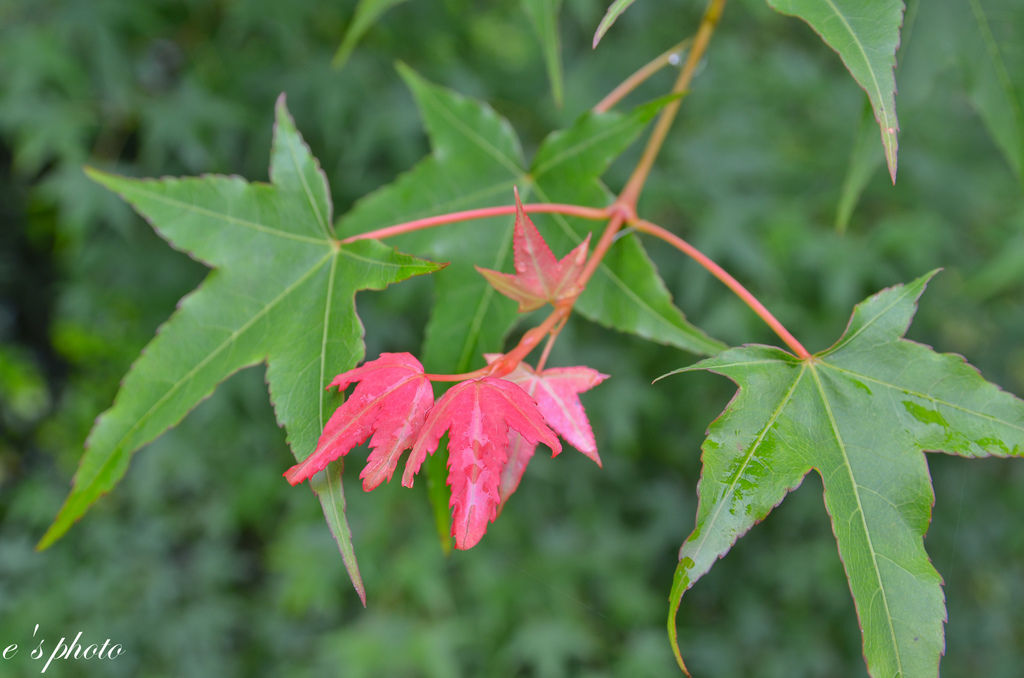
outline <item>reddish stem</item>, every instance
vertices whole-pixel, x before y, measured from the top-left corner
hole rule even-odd
[[[597,113],[602,113],[606,112],[659,70],[673,62],[672,58],[674,55],[677,59],[691,41],[689,38],[674,46],[640,68],[622,82],[600,101],[592,110]]]
[[[553,346],[559,334],[564,327],[568,319],[568,316],[562,318],[561,322],[552,328],[544,348],[536,364],[535,369],[538,373],[542,371]]]
[[[667,242],[693,259],[724,284],[751,308],[784,342],[802,360],[810,359],[810,354],[790,332],[773,316],[761,302],[729,273],[699,250],[680,237],[661,227],[646,220],[639,219],[630,223],[636,230],[655,236]]]
[[[554,309],[545,319],[542,323],[526,332],[514,348],[488,366],[490,376],[501,377],[513,371],[516,367],[543,339],[547,335],[570,315],[576,298],[572,298],[556,305]]]
[[[471,372],[455,374],[425,374],[424,376],[429,380],[433,382],[456,382],[479,378],[490,374],[489,366]]]
[[[578,289],[577,294],[581,293],[589,280],[596,271],[598,266],[613,243],[618,232],[627,218],[633,216],[632,212],[615,203],[610,209],[611,217],[607,225],[590,256],[576,283]],[[571,300],[574,304],[576,296]]]
[[[657,121],[640,160],[619,196],[619,202],[635,208],[644,184],[679,109],[681,99],[676,99],[665,106]],[[672,90],[672,94],[683,94],[687,92],[698,65],[705,52],[723,9],[726,0],[710,0],[704,14],[683,68]]]
[[[345,244],[365,239],[381,239],[414,231],[443,225],[476,219],[515,214],[515,205],[508,205],[468,210],[414,220],[375,230],[350,236],[342,239],[340,243]],[[610,211],[606,208],[596,208],[574,205],[549,203],[524,204],[524,210],[528,213],[556,213],[588,219],[599,220],[608,218]]]

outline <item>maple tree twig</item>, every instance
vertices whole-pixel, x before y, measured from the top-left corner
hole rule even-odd
[[[490,375],[490,366],[469,372],[454,374],[424,374],[424,377],[433,382],[456,382],[479,378]]]
[[[558,333],[564,325],[571,312],[575,298],[555,305],[554,310],[538,325],[526,332],[515,347],[487,366],[471,372],[445,375],[433,374],[424,375],[431,381],[461,381],[489,376],[501,377],[513,371],[516,367],[541,341],[546,335]]]
[[[619,198],[620,202],[635,209],[644,184],[677,113],[682,99],[677,98],[666,105],[659,117],[641,157]],[[705,52],[723,9],[726,0],[709,0],[686,61],[672,90],[672,94],[683,94],[687,92],[697,67]]]
[[[516,209],[515,205],[508,205],[467,210],[434,216],[402,223],[375,230],[357,234],[341,239],[341,245],[365,239],[381,239],[414,231],[469,220],[514,214]],[[588,219],[599,220],[608,218],[610,213],[609,208],[597,208],[575,205],[552,203],[535,203],[522,206],[527,213],[556,213]]]
[[[640,85],[657,72],[667,65],[674,64],[674,59],[678,60],[683,52],[692,40],[692,38],[688,38],[659,55],[636,71],[624,80],[591,109],[596,113],[605,113]]]
[[[616,235],[628,217],[632,216],[632,213],[624,210],[618,205],[613,205],[613,213],[605,229],[593,250],[584,268],[581,272],[576,284],[581,293],[596,270],[608,250],[614,242]],[[575,303],[575,298],[571,301]]]
[[[535,371],[539,373],[543,370],[552,348],[559,334],[566,324],[568,319],[568,316],[562,318],[561,322],[554,327],[550,332],[546,343],[541,355],[538,360],[535,367]]]
[[[800,359],[808,359],[811,355],[802,345],[767,309],[757,298],[730,274],[701,251],[680,237],[658,225],[642,219],[637,219],[629,224],[637,230],[662,239],[693,259],[724,284],[742,300],[765,322]]]

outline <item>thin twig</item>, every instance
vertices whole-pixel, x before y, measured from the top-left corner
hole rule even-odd
[[[730,274],[690,243],[660,226],[648,221],[638,219],[630,224],[638,231],[658,237],[675,247],[694,260],[724,284],[742,300],[767,324],[800,359],[808,359],[811,355],[802,345],[767,309],[757,298]]]
[[[674,65],[674,59],[680,59],[682,53],[693,39],[687,38],[664,52],[640,68],[618,85],[596,105],[591,109],[597,113],[603,113],[608,111],[640,85],[664,67],[670,64]]]
[[[662,111],[640,160],[619,197],[619,201],[635,209],[643,186],[678,111],[682,99],[677,99],[668,103]],[[672,90],[673,94],[683,94],[687,92],[697,67],[705,52],[725,4],[725,0],[710,0],[704,14],[683,68]]]
[[[345,244],[365,239],[381,239],[427,228],[476,219],[515,214],[515,205],[508,205],[460,211],[406,222],[346,237],[339,242]],[[574,205],[551,203],[524,204],[524,210],[528,213],[556,213],[594,220],[607,219],[610,213],[607,208],[596,208]]]

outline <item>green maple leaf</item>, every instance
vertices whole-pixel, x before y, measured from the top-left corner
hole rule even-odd
[[[772,0],[767,0],[769,5],[778,12],[798,17],[811,26],[823,41],[837,52],[852,77],[863,88],[869,99],[880,129],[883,148],[892,181],[896,178],[899,127],[895,107],[896,85],[894,71],[904,10],[904,0]]]
[[[945,608],[940,579],[923,546],[934,497],[923,451],[939,451],[969,457],[1024,455],[1024,402],[988,382],[958,355],[942,354],[903,338],[930,274],[910,284],[886,289],[857,306],[846,330],[834,347],[803,361],[777,348],[757,346],[738,347],[679,371],[708,370],[731,378],[740,389],[723,414],[711,424],[704,446],[696,528],[683,544],[671,592],[670,634],[675,644],[675,617],[682,595],[749,529],[768,514],[813,468],[823,478],[825,501],[861,625],[864,655],[872,677],[935,677],[944,645]]]
[[[363,358],[362,326],[355,312],[354,295],[359,290],[374,289],[441,268],[436,264],[405,255],[374,240],[340,246],[331,228],[331,205],[326,178],[296,129],[282,98],[278,99],[270,169],[271,184],[249,183],[237,177],[213,176],[180,179],[136,180],[88,169],[90,177],[127,199],[171,245],[214,269],[198,289],[186,296],[128,372],[112,407],[95,423],[67,500],[39,545],[42,549],[54,542],[101,496],[121,480],[135,451],[177,423],[224,379],[244,367],[266,362],[270,397],[295,457],[300,460],[313,451],[324,423],[338,403],[324,388],[335,373],[351,368]],[[315,477],[314,487],[357,590],[364,597],[345,518],[340,462]]]

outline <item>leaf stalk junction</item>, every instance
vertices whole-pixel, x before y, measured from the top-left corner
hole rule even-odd
[[[537,367],[542,368],[554,342],[568,318],[577,299],[624,227],[661,239],[702,266],[753,310],[799,359],[808,359],[810,354],[785,326],[768,310],[760,300],[722,267],[686,240],[663,227],[637,216],[636,207],[644,184],[677,114],[682,99],[677,99],[664,106],[640,159],[619,197],[606,208],[560,203],[529,203],[522,206],[526,214],[558,214],[592,220],[608,221],[579,278],[575,292],[570,298],[558,303],[541,323],[525,333],[516,346],[502,358],[481,369],[459,374],[427,374],[431,381],[451,382],[490,376],[502,376],[509,373],[547,337],[547,341]],[[682,95],[687,92],[723,10],[726,0],[710,0],[696,36],[674,46],[632,75],[594,108],[603,113],[690,44],[689,52],[672,90],[673,94]],[[516,205],[503,205],[454,212],[410,221],[350,236],[341,240],[342,245],[364,239],[382,239],[415,231],[472,220],[515,214]]]

